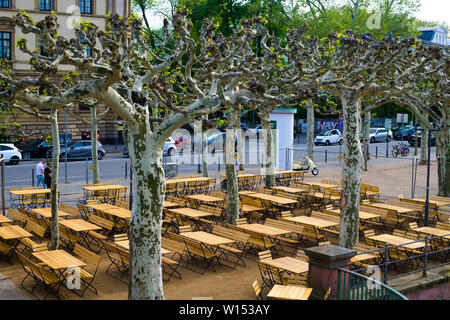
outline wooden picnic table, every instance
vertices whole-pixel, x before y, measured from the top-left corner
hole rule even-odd
[[[257,198],[267,200],[277,205],[283,206],[284,205],[293,205],[297,203],[297,201],[292,199],[282,197],[274,195],[267,194],[261,193],[255,193],[253,194],[248,194],[248,196],[255,198]]]
[[[295,194],[299,194],[307,192],[307,190],[306,189],[302,189],[297,187],[293,188],[295,187],[279,186],[275,186],[277,187],[272,187],[272,189],[282,191],[288,193]]]
[[[168,208],[169,212],[173,212],[189,218],[200,218],[207,217],[213,215],[213,213],[211,212],[199,210],[191,208],[184,208],[186,207],[182,208],[169,209]]]
[[[32,255],[48,266],[52,269],[57,270],[62,270],[64,271],[70,267],[82,267],[87,265],[84,262],[71,255],[63,250],[52,250],[50,251],[43,251],[32,253]]]
[[[129,251],[129,240],[122,240],[120,241],[115,241],[115,244],[124,249],[128,251]],[[161,249],[161,253],[162,255],[169,254],[172,252],[166,249],[162,248]]]
[[[337,226],[339,225],[339,223],[325,220],[317,218],[306,216],[298,216],[294,217],[284,218],[282,219],[285,220],[300,224],[316,227],[316,228],[320,229]]]
[[[436,205],[437,207],[448,206],[450,205],[450,202],[443,201],[434,199],[429,199],[429,203],[432,204]],[[407,200],[411,200],[417,202],[418,204],[425,205],[426,203],[426,199],[416,198],[412,198],[414,199],[405,199]],[[401,202],[403,198],[400,198],[400,200]]]
[[[257,193],[256,191],[246,190],[242,191],[239,191],[238,194],[241,195],[248,195]]]
[[[76,232],[82,232],[98,230],[102,229],[102,228],[92,223],[86,221],[82,219],[72,219],[68,220],[65,220],[59,221],[59,225],[60,224],[69,229]]]
[[[378,214],[361,210],[359,212],[359,219],[362,220],[378,219],[382,217]],[[328,210],[328,211],[336,213],[340,215],[340,209],[331,209],[333,210]]]
[[[120,207],[111,204],[105,203],[95,203],[93,204],[87,204],[86,206],[93,209],[101,211],[107,209],[111,209],[118,208]]]
[[[51,208],[49,207],[45,208],[41,208],[33,209],[29,210],[45,218],[50,219],[52,218]],[[61,210],[58,210],[58,217],[66,217],[71,215]]]
[[[413,229],[414,231],[418,231],[422,233],[428,234],[428,235],[441,237],[442,236],[446,239],[450,239],[450,231],[432,227],[422,227]]]
[[[363,262],[365,261],[377,258],[377,256],[370,254],[364,253],[360,253],[362,254],[358,254],[352,257],[350,260],[353,263]]]
[[[197,177],[195,178],[183,178],[177,179],[165,180],[165,184],[167,185],[169,184],[184,183],[194,181],[206,181],[211,179],[212,178],[202,177]]]
[[[237,177],[242,178],[248,178],[258,176],[260,176],[260,174],[238,174]]]
[[[195,195],[190,195],[185,197],[199,202],[213,203],[222,202],[226,201],[225,200],[225,199],[213,196],[202,194],[199,194]]]
[[[404,248],[412,250],[420,249],[425,247],[425,242],[409,243],[413,241],[413,240],[389,234],[379,234],[381,235],[370,236],[367,238],[374,240],[387,243],[390,245],[395,246],[401,246]]]
[[[308,272],[309,266],[307,262],[287,256],[275,259],[269,259],[261,260],[262,263],[281,269],[288,272],[289,273],[301,274],[307,272]]]
[[[193,232],[184,232],[180,234],[183,237],[185,237],[202,243],[209,246],[215,246],[231,244],[235,242],[234,240],[226,238],[213,234],[202,231],[197,231]]]
[[[412,213],[417,211],[417,209],[413,209],[409,208],[401,207],[395,205],[383,203],[369,203],[371,204],[366,204],[366,206],[374,207],[375,208],[392,210],[397,212],[398,213],[403,214]]]
[[[174,208],[182,206],[181,204],[175,203],[165,200],[163,204],[163,207],[166,208]]]
[[[118,207],[114,208],[101,210],[103,212],[110,215],[118,218],[123,219],[129,220],[131,217],[132,211],[124,208]]]
[[[98,191],[102,191],[117,190],[127,188],[126,186],[118,185],[99,185],[97,186],[84,186],[83,189],[87,191],[94,192]]]
[[[310,288],[299,286],[290,286],[278,285],[274,285],[274,286],[267,295],[269,297],[274,299],[285,300],[308,300],[308,299],[312,292],[312,288]]]
[[[5,226],[1,226],[0,229],[0,238],[4,239],[5,240],[12,240],[31,237],[34,236],[26,230],[17,225],[7,225]]]
[[[5,224],[12,223],[13,221],[6,217],[7,216],[0,215],[0,225]]]
[[[51,193],[51,189],[25,189],[21,190],[10,190],[10,194],[12,194],[20,196],[30,195],[45,194],[49,194]]]
[[[340,188],[341,186],[336,184],[332,184],[319,182],[303,182],[303,184],[312,185],[319,186],[317,187],[324,188],[328,188],[333,189]]]
[[[247,224],[237,225],[235,226],[244,230],[244,231],[248,231],[260,234],[264,236],[271,237],[276,237],[282,235],[292,233],[289,231],[285,230],[265,225],[256,223],[252,223],[254,224]]]

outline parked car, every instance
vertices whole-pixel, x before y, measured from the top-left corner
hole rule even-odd
[[[163,155],[168,156],[173,156],[177,150],[176,144],[174,139],[171,137],[169,137],[164,145],[163,151]],[[129,152],[126,147],[123,150],[122,154],[127,157],[129,157]]]
[[[262,125],[259,125],[254,128],[250,128],[245,132],[246,136],[251,136],[256,135],[258,136],[256,137],[261,136],[262,130]]]
[[[393,136],[392,132],[390,129],[384,128],[371,128],[369,134],[369,139],[370,143],[378,142],[382,141],[384,142],[388,142],[392,140]]]
[[[409,136],[408,141],[411,147],[415,145],[415,134]],[[431,133],[431,138],[429,141],[430,146],[436,146],[436,139],[434,135],[432,134]],[[420,130],[417,134],[418,146],[419,148],[421,145],[421,137],[422,133]]]
[[[47,156],[47,152],[52,148],[52,145],[46,141],[40,140],[35,140],[28,143],[22,144],[17,146],[22,155],[22,159],[25,160],[30,160],[33,158],[44,158]]]
[[[403,140],[407,140],[406,136],[407,138],[412,132],[414,135],[415,128],[410,126],[405,126],[402,131],[402,127],[398,127],[392,130],[393,134],[393,139],[396,140],[401,140],[402,136],[402,132],[403,134]]]
[[[61,160],[65,159],[65,155],[67,152],[67,158],[70,159],[82,158],[83,159],[87,158],[91,159],[91,152],[92,144],[91,140],[81,140],[72,144],[67,148],[61,147],[59,156]],[[98,159],[100,160],[107,154],[104,147],[98,140],[97,145],[97,151]],[[52,157],[53,147],[47,151],[47,157],[50,158]]]
[[[316,137],[314,141],[315,146],[316,145],[329,145],[337,143],[337,144],[342,145],[343,141],[341,132],[337,129],[333,129],[331,130],[325,130],[319,133]]]
[[[1,143],[0,146],[0,155],[3,155],[4,160],[5,158],[5,163],[16,165],[19,164],[20,160],[22,159],[22,155],[20,152],[20,150],[11,143]]]

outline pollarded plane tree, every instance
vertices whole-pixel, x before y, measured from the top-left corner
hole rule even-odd
[[[360,140],[361,114],[361,100],[370,96],[378,96],[383,94],[394,87],[410,75],[421,71],[433,58],[423,46],[417,45],[415,39],[397,39],[374,41],[370,34],[357,35],[350,30],[343,34],[330,34],[328,38],[310,42],[309,52],[314,53],[317,47],[324,46],[329,49],[323,51],[328,53],[329,65],[327,72],[316,80],[317,88],[325,89],[340,97],[342,103],[344,123],[343,131],[344,149],[344,166],[342,172],[340,230],[339,245],[350,248],[358,241],[358,218],[363,157]],[[311,60],[316,59],[312,55]]]
[[[132,215],[130,223],[130,264],[129,299],[163,299],[161,260],[161,221],[165,187],[162,159],[163,145],[173,131],[187,123],[189,119],[217,111],[222,105],[217,93],[224,83],[233,80],[236,75],[223,72],[229,69],[229,60],[219,64],[217,60],[210,62],[213,72],[206,72],[202,66],[208,63],[208,57],[189,36],[191,26],[185,17],[185,12],[178,12],[173,19],[171,32],[167,21],[164,26],[165,39],[157,53],[146,46],[142,29],[142,22],[134,16],[127,21],[114,14],[106,16],[107,24],[105,30],[99,30],[93,23],[86,22],[77,27],[77,32],[86,34],[84,44],[77,39],[50,36],[48,25],[56,25],[56,17],[50,16],[35,24],[26,14],[20,13],[15,17],[22,30],[35,33],[46,40],[45,45],[50,56],[44,60],[33,56],[31,63],[38,66],[39,76],[19,80],[7,79],[11,84],[9,89],[0,93],[1,99],[16,100],[36,108],[58,109],[87,97],[95,99],[104,104],[124,120],[127,126],[127,143],[133,169],[132,178],[134,185],[132,196]],[[52,82],[48,75],[55,72],[63,64],[77,67],[86,72],[90,77],[74,81],[67,89],[43,92]],[[94,59],[83,55],[86,44],[98,51]],[[220,50],[220,43],[213,39],[207,46]],[[39,88],[38,92],[31,92],[33,87]],[[199,69],[194,71],[194,64]]]
[[[422,142],[428,130],[432,129],[436,129],[432,123],[436,123],[438,126],[437,130],[432,132],[436,139],[436,157],[438,161],[438,195],[448,197],[450,194],[450,88],[450,84],[449,80],[450,72],[450,62],[449,55],[444,52],[441,48],[435,47],[430,50],[435,59],[428,67],[426,71],[412,75],[406,85],[397,87],[388,92],[390,101],[402,106],[410,109],[417,118],[424,129],[429,129],[422,131]]]
[[[98,160],[102,157],[101,153],[98,149],[97,135],[98,127],[98,121],[103,119],[110,115],[110,108],[106,108],[106,109],[99,113],[98,110],[98,101],[94,99],[86,98],[83,101],[83,105],[89,107],[90,111],[90,119],[83,118],[71,111],[71,108],[66,108],[67,112],[73,117],[90,126],[91,136],[91,155],[93,167],[93,183],[95,184],[100,183],[100,176]],[[61,160],[65,156],[61,155]]]

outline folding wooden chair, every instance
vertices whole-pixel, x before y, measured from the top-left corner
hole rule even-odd
[[[80,269],[80,279],[84,288],[81,293],[82,294],[76,293],[81,297],[89,287],[94,293],[98,295],[98,291],[92,284],[95,279],[100,264],[101,256],[97,255],[89,250],[78,244],[75,244],[74,249],[72,253],[83,261],[88,265]]]

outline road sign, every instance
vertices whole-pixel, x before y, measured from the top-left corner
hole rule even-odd
[[[397,123],[408,123],[408,114],[402,114],[398,113],[397,116]]]

